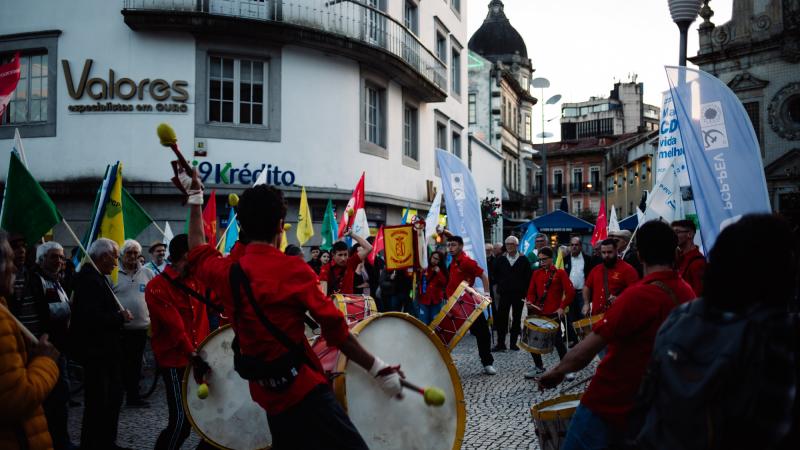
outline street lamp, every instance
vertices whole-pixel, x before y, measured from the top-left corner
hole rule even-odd
[[[543,187],[542,193],[543,207],[543,211],[546,215],[548,211],[548,186],[546,148],[544,139],[548,137],[552,137],[552,134],[544,132],[545,122],[545,115],[544,108],[545,104],[555,104],[561,99],[561,95],[556,94],[549,98],[546,102],[542,102],[541,116],[542,122],[542,133],[536,136],[542,138],[542,146],[541,153],[542,157]],[[544,100],[544,95],[543,90],[550,87],[550,83],[548,79],[544,78],[536,78],[531,81],[531,87],[541,89],[541,99]]]
[[[680,35],[679,66],[686,66],[687,42],[689,26],[694,22],[697,17],[702,4],[702,0],[668,0],[670,13],[673,20],[679,28]]]

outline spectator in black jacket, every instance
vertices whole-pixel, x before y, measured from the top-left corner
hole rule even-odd
[[[85,406],[81,434],[81,449],[120,449],[116,444],[118,422],[123,393],[121,370],[121,336],[123,323],[132,319],[131,312],[120,308],[107,278],[118,265],[119,253],[118,245],[110,239],[99,238],[89,247],[88,252],[98,270],[88,263],[83,264],[74,281],[72,321],[70,326],[73,354],[84,366]]]
[[[579,236],[574,236],[570,239],[569,256],[564,259],[564,269],[568,275],[575,289],[575,297],[570,305],[567,316],[569,322],[567,328],[569,344],[570,348],[577,343],[577,337],[572,323],[582,318],[581,310],[583,305],[583,298],[582,291],[585,281],[594,265],[591,257],[582,251],[582,244]]]
[[[495,320],[498,336],[497,344],[491,351],[502,351],[506,350],[505,337],[509,329],[508,319],[511,311],[512,321],[510,328],[510,342],[509,349],[518,351],[517,340],[520,333],[521,314],[531,275],[531,269],[528,259],[518,252],[519,240],[514,236],[509,236],[505,241],[506,253],[496,258],[493,272],[496,294],[495,302],[498,302],[498,312]]]

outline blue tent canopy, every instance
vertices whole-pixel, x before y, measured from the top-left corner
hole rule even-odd
[[[528,223],[533,223],[539,231],[547,233],[570,232],[588,232],[592,231],[594,227],[591,223],[560,210],[557,210],[532,220]]]
[[[632,232],[637,228],[638,224],[638,219],[637,214],[633,214],[619,222],[620,229],[628,230]]]

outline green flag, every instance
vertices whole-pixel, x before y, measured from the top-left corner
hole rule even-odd
[[[12,150],[2,206],[0,213],[0,228],[12,233],[18,233],[24,235],[28,244],[32,244],[39,240],[44,234],[63,219],[55,205],[44,190],[28,171],[21,161],[17,153]]]
[[[321,241],[320,249],[325,250],[330,250],[335,240],[336,235],[338,231],[335,222],[335,216],[332,202],[329,198],[324,215],[321,233],[322,243]]]
[[[122,204],[124,227],[124,231],[125,239],[136,239],[140,233],[150,225],[154,220],[129,193],[124,187],[122,190]]]

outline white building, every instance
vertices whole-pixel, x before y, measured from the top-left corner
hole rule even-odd
[[[23,137],[30,171],[47,189],[66,218],[85,228],[93,198],[107,164],[120,160],[124,166],[124,185],[158,221],[170,220],[179,231],[186,215],[170,183],[172,152],[160,146],[154,132],[159,123],[168,122],[175,128],[184,154],[195,161],[208,189],[223,194],[244,190],[263,169],[269,171],[268,182],[284,189],[291,202],[287,222],[295,221],[300,185],[307,188],[315,221],[320,223],[328,197],[343,207],[362,172],[366,172],[367,210],[371,225],[398,223],[403,206],[428,210],[432,185],[439,186],[433,149],[438,146],[464,157],[467,136],[466,3],[459,0],[436,1],[216,0],[86,0],[63,2],[33,0],[7,4],[0,19],[0,63],[9,60],[16,51],[23,55],[23,77],[6,116],[0,119],[0,149],[10,150],[15,126]],[[0,157],[0,180],[5,179],[8,157]],[[219,217],[226,217],[224,196],[219,198]],[[152,229],[139,238],[146,242],[158,236]],[[67,235],[56,229],[56,239],[67,242]]]

